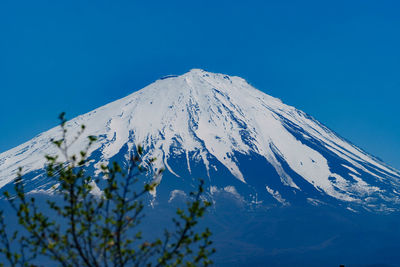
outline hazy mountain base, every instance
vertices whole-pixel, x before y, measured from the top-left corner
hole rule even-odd
[[[217,252],[213,257],[216,266],[279,266],[283,267],[296,266],[316,266],[336,267],[343,263],[347,266],[400,266],[400,214],[379,215],[368,213],[354,213],[328,207],[295,206],[265,209],[261,208],[249,209],[226,193],[221,193],[217,197],[217,202],[209,211],[199,227],[207,226],[211,228]],[[158,204],[153,208],[149,206],[145,210],[146,215],[141,225],[145,239],[151,240],[156,237],[162,236],[163,230],[172,226],[171,221],[177,207],[184,205],[184,197],[180,196],[174,199],[168,204]],[[10,231],[15,230],[17,223],[14,213],[10,210],[8,204],[1,200],[0,204],[6,211],[6,221]],[[50,196],[42,194],[35,194],[39,202],[44,201]],[[44,265],[49,263],[47,259],[39,258],[37,264]]]
[[[395,266],[400,266],[400,257],[398,253],[400,246],[398,241],[400,236],[400,218],[398,214],[376,216],[369,214],[354,214],[340,210],[335,210],[331,208],[311,207],[297,207],[273,208],[265,211],[245,211],[239,214],[231,206],[231,211],[227,210],[217,204],[214,216],[209,223],[212,227],[214,233],[218,252],[214,258],[218,266],[242,266],[246,265],[257,266],[337,266],[344,264],[348,266],[362,266],[372,264],[391,264]]]
[[[244,205],[229,193],[221,192],[215,198],[215,204],[202,223],[211,227],[217,251],[214,257],[216,266],[279,266],[283,267],[298,266],[333,267],[343,263],[347,266],[400,266],[400,256],[398,252],[400,248],[400,213],[393,213],[388,215],[369,213],[356,213],[342,209],[338,209],[326,206],[315,207],[310,205],[281,207],[259,207]],[[154,211],[154,223],[159,216],[161,210],[168,210],[168,207],[159,205]],[[171,201],[174,206],[182,200]]]
[[[338,266],[343,263],[347,266],[400,266],[400,242],[400,213],[385,214],[381,212],[353,212],[346,209],[346,205],[310,187],[306,192],[294,194],[290,187],[280,185],[280,177],[266,161],[254,156],[238,160],[246,172],[247,185],[233,177],[227,169],[212,158],[208,159],[215,168],[210,169],[210,178],[206,178],[208,188],[205,196],[214,203],[201,225],[210,227],[213,233],[213,238],[217,252],[214,256],[215,266],[278,266],[282,267],[297,266]],[[141,225],[145,237],[152,241],[155,237],[161,237],[164,229],[172,226],[171,219],[175,214],[176,207],[184,205],[187,193],[195,189],[197,182],[196,177],[208,177],[206,169],[200,164],[190,161],[191,170],[189,174],[186,161],[182,155],[168,161],[170,168],[182,176],[178,177],[167,170],[157,189],[156,198],[149,196],[145,200],[148,206],[145,212],[147,216]],[[41,170],[24,176],[24,181],[29,185],[27,191],[36,192],[38,188],[46,191],[54,184],[54,180],[47,178]],[[286,205],[278,202],[265,188],[265,183],[277,190],[292,204]],[[13,227],[17,224],[12,211],[6,210],[8,226]],[[127,147],[123,148],[112,160],[124,162]],[[42,194],[35,194],[39,199],[56,198],[48,193]],[[306,201],[308,196],[322,201],[312,205]],[[41,258],[37,261],[42,265],[48,264],[47,260]],[[0,191],[8,190],[13,191],[10,183]],[[298,184],[303,180],[292,174]],[[94,173],[93,166],[89,166],[88,173]],[[254,195],[258,192],[258,198],[253,199],[249,196]],[[95,152],[91,157],[96,160],[98,156]],[[6,203],[0,203],[6,209]]]

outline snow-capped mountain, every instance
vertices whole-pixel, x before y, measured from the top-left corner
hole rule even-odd
[[[229,194],[246,203],[273,203],[281,205],[289,205],[301,202],[316,205],[335,203],[349,209],[386,210],[398,209],[400,193],[400,173],[348,142],[308,115],[254,88],[241,78],[194,69],[180,76],[165,77],[134,93],[69,121],[67,127],[71,137],[79,130],[81,124],[87,125],[85,134],[98,136],[99,140],[91,149],[91,157],[96,160],[95,173],[100,165],[121,156],[123,157],[139,143],[144,147],[145,157],[156,157],[155,169],[165,167],[167,171],[162,178],[159,188],[166,184],[171,198],[182,192],[179,188],[188,181],[187,177],[204,177],[209,181],[208,195],[212,197],[221,192]],[[4,187],[13,180],[19,166],[23,166],[27,177],[27,185],[36,190],[47,190],[49,186],[41,171],[45,162],[44,155],[57,153],[57,149],[49,142],[51,138],[61,138],[60,128],[56,127],[15,148],[0,154],[0,187]],[[83,137],[72,146],[72,152],[78,153],[86,141]]]

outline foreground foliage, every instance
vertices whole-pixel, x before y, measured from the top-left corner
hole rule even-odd
[[[52,197],[48,199],[46,209],[37,203],[34,196],[29,196],[24,189],[23,177],[20,173],[14,183],[15,192],[4,194],[15,212],[21,229],[10,235],[6,228],[2,210],[0,216],[0,251],[10,266],[36,266],[42,259],[64,267],[75,266],[181,266],[207,266],[213,262],[208,257],[216,251],[211,248],[210,231],[197,232],[194,228],[210,203],[202,200],[203,183],[201,180],[197,192],[191,193],[186,210],[177,209],[177,218],[173,219],[174,229],[166,229],[163,237],[151,241],[145,240],[139,228],[144,210],[143,198],[156,187],[157,183],[145,183],[141,189],[139,179],[140,175],[148,170],[154,160],[142,160],[143,150],[139,145],[135,153],[131,155],[127,167],[123,168],[115,162],[109,166],[101,166],[102,173],[94,178],[85,172],[89,160],[87,154],[91,146],[97,139],[93,136],[89,136],[88,145],[77,155],[69,155],[69,148],[84,132],[84,125],[74,139],[68,144],[65,116],[60,114],[62,135],[61,139],[52,141],[60,150],[63,160],[56,156],[47,155],[47,175],[53,179],[56,185],[54,189],[56,194],[62,197],[62,201],[54,201]],[[97,185],[102,185],[102,191],[98,190]],[[56,216],[49,216],[49,210]],[[139,192],[133,189],[140,187]],[[161,175],[162,169],[156,175]]]

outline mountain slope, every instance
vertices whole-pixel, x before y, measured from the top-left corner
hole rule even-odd
[[[390,210],[397,209],[400,193],[400,173],[343,139],[308,115],[254,88],[241,78],[194,69],[184,75],[166,77],[128,96],[73,119],[66,124],[72,137],[82,123],[87,126],[86,134],[99,136],[99,141],[91,150],[92,156],[97,162],[95,169],[119,155],[123,157],[139,143],[144,147],[145,157],[157,157],[155,169],[164,167],[168,170],[167,177],[209,176],[209,194],[223,191],[248,201],[256,197],[265,202],[275,202],[284,205],[292,204],[300,198],[314,205],[333,201],[353,210],[354,206],[375,210]],[[45,154],[53,154],[58,152],[48,141],[52,138],[60,138],[60,131],[56,127],[15,148],[0,154],[0,187],[8,185],[16,173],[18,166],[24,166],[25,173],[31,174],[30,182],[35,183],[34,189],[46,188],[40,171],[43,167]],[[71,147],[75,153],[84,146],[85,139],[81,139]],[[251,160],[260,164],[249,168]],[[270,166],[267,173],[262,169],[264,165]],[[206,171],[199,174],[199,165]],[[270,177],[278,177],[278,181]],[[219,180],[225,180],[222,185]]]

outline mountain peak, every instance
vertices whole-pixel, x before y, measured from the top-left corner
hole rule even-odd
[[[204,73],[208,72],[204,70],[199,68],[193,68],[188,72],[186,73],[201,75]]]
[[[191,77],[196,77],[201,79],[205,78],[206,80],[210,80],[210,79],[214,80],[223,79],[227,80],[231,82],[234,80],[239,80],[243,82],[243,81],[247,83],[245,80],[239,77],[235,76],[231,76],[226,74],[209,72],[202,69],[197,68],[193,68],[195,69],[192,69],[188,72],[180,76],[175,76],[178,77],[182,77],[186,78]]]

